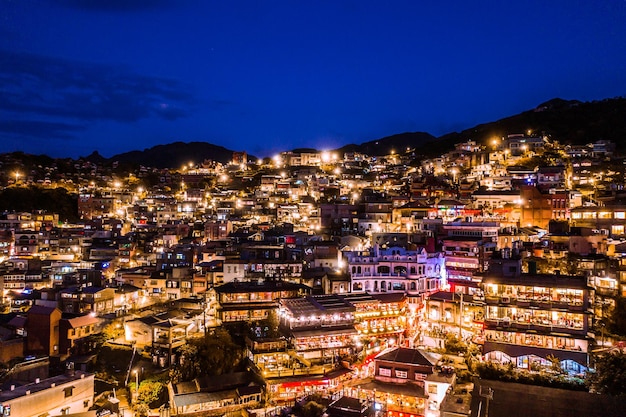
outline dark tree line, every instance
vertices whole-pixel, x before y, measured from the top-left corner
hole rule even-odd
[[[69,192],[64,188],[43,188],[32,186],[30,187],[11,187],[0,190],[0,211],[5,212],[30,212],[42,210],[51,213],[58,213],[60,221],[74,222],[79,220],[78,211],[78,195]]]

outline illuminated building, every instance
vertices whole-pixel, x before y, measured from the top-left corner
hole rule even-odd
[[[531,369],[535,366],[550,364],[548,357],[555,357],[559,359],[563,369],[577,373],[585,371],[588,366],[588,351],[594,337],[591,332],[593,316],[591,300],[592,292],[585,276],[571,276],[556,274],[521,273],[521,259],[517,256],[509,256],[505,250],[502,257],[494,256],[490,270],[484,277],[482,283],[485,299],[485,338],[483,353],[486,359],[506,363],[511,361],[519,367]]]

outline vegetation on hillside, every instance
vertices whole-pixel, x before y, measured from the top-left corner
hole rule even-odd
[[[203,337],[191,338],[179,350],[180,359],[179,363],[172,367],[170,371],[170,377],[173,383],[184,381],[188,381],[198,377],[206,376],[221,375],[233,370],[239,366],[243,358],[243,349],[233,341],[227,330],[219,328]]]
[[[585,102],[554,99],[542,104],[531,110],[493,122],[478,125],[460,132],[453,132],[440,137],[435,141],[422,149],[427,156],[436,156],[451,148],[454,144],[469,140],[473,140],[486,146],[494,137],[500,138],[509,134],[528,132],[547,135],[553,139],[565,144],[582,145],[600,140],[610,140],[616,144],[618,150],[625,150],[626,144],[623,140],[626,135],[626,97],[618,97],[597,101]]]
[[[49,213],[58,213],[60,222],[74,222],[79,220],[78,211],[78,196],[61,187],[55,188],[42,188],[35,186],[28,187],[11,187],[0,190],[0,211],[30,212],[34,212],[42,210]]]
[[[591,391],[602,394],[615,395],[626,395],[626,353],[620,350],[614,350],[595,357],[595,371],[589,374],[588,381]]]

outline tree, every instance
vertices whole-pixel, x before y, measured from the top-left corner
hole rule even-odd
[[[309,402],[305,404],[302,408],[302,413],[303,417],[317,417],[321,416],[324,410],[324,406],[314,401],[309,401]]]
[[[615,301],[615,305],[609,313],[608,329],[611,333],[622,336],[626,336],[626,297],[619,295]]]
[[[546,359],[550,362],[550,368],[554,373],[559,374],[563,373],[561,362],[559,358],[553,355],[547,355]]]
[[[461,340],[455,335],[450,333],[446,336],[445,343],[445,352],[452,354],[465,354],[468,349],[467,344]]]
[[[124,328],[121,322],[113,322],[108,324],[103,328],[102,333],[105,340],[115,339],[122,336],[124,333]]]
[[[596,358],[595,371],[590,373],[588,380],[592,390],[598,393],[612,395],[622,395],[626,394],[626,355],[623,351],[616,350],[603,355]]]
[[[270,310],[266,319],[262,320],[260,323],[261,328],[263,337],[268,338],[276,338],[280,337],[279,326],[279,320],[277,312],[274,310]]]
[[[163,383],[158,381],[150,380],[145,380],[140,383],[138,391],[138,402],[146,404],[149,406],[155,404],[160,400],[164,387]]]
[[[232,339],[227,330],[223,329],[217,329],[204,337],[190,338],[185,345],[181,346],[179,353],[181,358],[177,365],[170,374],[170,376],[174,382],[187,381],[201,376],[214,375],[221,375],[237,367],[241,361],[243,356],[242,350]]]
[[[144,417],[148,415],[150,411],[149,407],[147,404],[143,403],[138,403],[133,406],[133,409],[136,416]]]

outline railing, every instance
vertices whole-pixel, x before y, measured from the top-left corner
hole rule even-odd
[[[526,330],[524,331],[532,330],[544,333],[550,331],[548,332],[556,331],[565,332],[569,334],[574,334],[585,335],[586,333],[584,327],[575,327],[562,324],[553,323],[524,322],[493,318],[485,318],[485,324],[489,327],[497,327],[508,328],[512,330]]]
[[[583,352],[587,353],[579,346],[552,346],[536,344],[528,343],[515,343],[510,341],[493,339],[489,339],[485,339],[485,343],[496,344],[519,346],[549,350],[566,351]]]
[[[579,300],[569,301],[565,301],[549,299],[525,298],[516,297],[512,295],[508,296],[486,295],[485,300],[486,304],[491,305],[510,305],[520,307],[529,307],[547,310],[550,309],[561,309],[579,311],[583,311],[585,308],[585,303]]]
[[[615,288],[597,287],[595,290],[596,295],[607,296],[617,296],[618,292],[618,290],[619,289]]]

